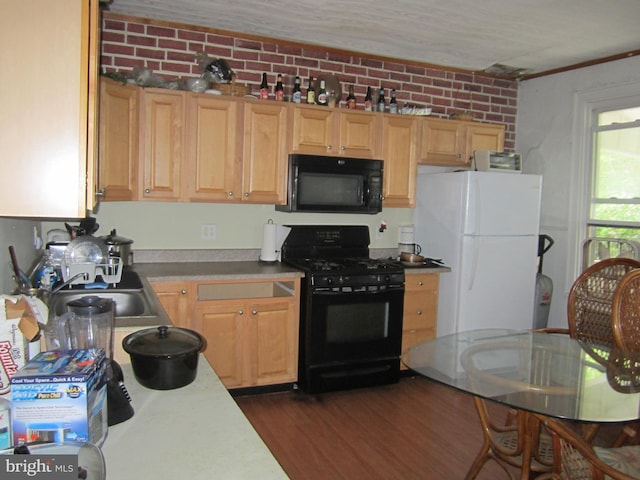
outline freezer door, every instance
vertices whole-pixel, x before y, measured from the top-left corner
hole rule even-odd
[[[464,203],[466,213],[464,217],[463,234],[470,235],[538,235],[539,229],[541,194],[541,175],[518,175],[490,172],[468,172],[464,174],[466,178]]]
[[[531,329],[533,320],[536,274],[536,258],[537,236],[509,237],[476,237],[470,236],[463,239],[462,255],[458,280],[459,297],[458,320],[458,331],[487,328]]]

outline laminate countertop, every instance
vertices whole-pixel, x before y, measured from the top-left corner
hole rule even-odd
[[[228,480],[284,480],[288,477],[230,395],[202,354],[199,358],[197,377],[194,382],[182,388],[171,390],[153,390],[142,386],[136,381],[130,364],[122,364],[126,387],[130,394],[135,412],[133,417],[122,423],[109,427],[108,436],[101,449],[105,457],[108,480],[140,479],[169,480],[209,480],[213,479]]]
[[[279,262],[269,263],[257,261],[223,261],[219,262],[184,262],[150,263],[135,264],[134,270],[152,282],[159,281],[191,281],[253,279],[280,277],[284,278],[289,277],[303,277],[304,273],[295,268]]]

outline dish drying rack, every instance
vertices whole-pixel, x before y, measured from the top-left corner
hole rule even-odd
[[[596,262],[610,258],[622,257],[640,259],[640,243],[630,240],[612,238],[598,237],[588,237],[583,244],[583,270]]]
[[[90,262],[84,263],[75,263],[67,264],[63,258],[61,265],[61,270],[63,281],[69,285],[94,283],[99,276],[103,282],[111,284],[116,284],[120,282],[123,268],[123,263],[121,258],[116,256],[107,258],[107,263],[94,263]]]

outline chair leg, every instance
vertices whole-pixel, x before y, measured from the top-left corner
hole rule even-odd
[[[489,442],[485,440],[481,450],[478,454],[474,460],[465,477],[465,480],[474,480],[482,469],[485,464],[489,458],[491,448]]]

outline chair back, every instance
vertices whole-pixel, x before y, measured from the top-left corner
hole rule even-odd
[[[615,344],[617,348],[625,352],[640,352],[640,270],[633,270],[625,275],[619,283],[614,294],[612,309],[612,324]]]
[[[614,294],[619,283],[626,274],[633,270],[640,269],[640,261],[628,258],[613,258],[601,261],[588,267],[575,281],[570,291],[568,301],[568,318],[569,332],[572,337],[583,342],[601,344],[612,347],[615,343],[612,325],[612,307]]]

